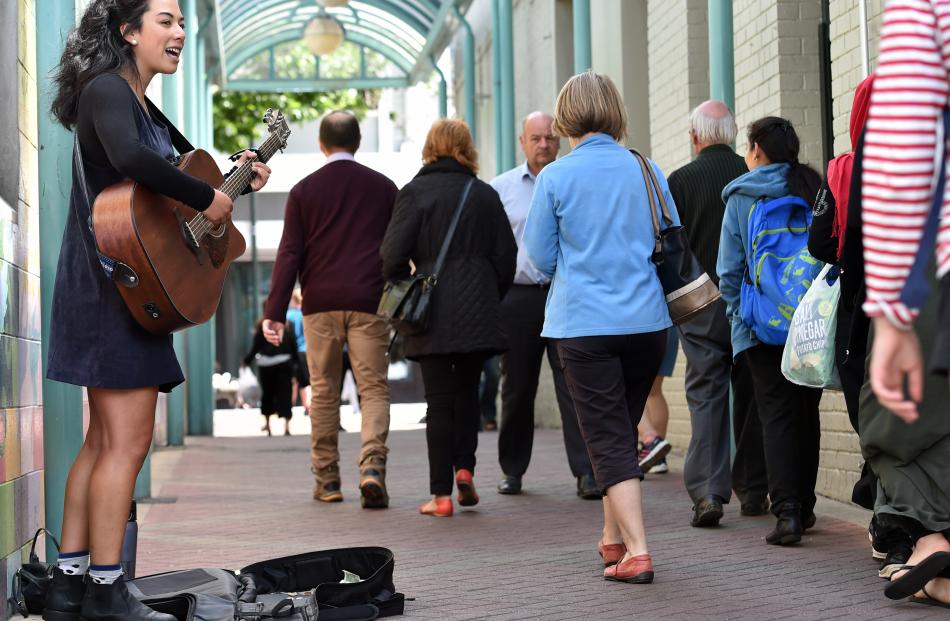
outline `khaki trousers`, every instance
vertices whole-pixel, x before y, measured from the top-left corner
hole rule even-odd
[[[386,445],[390,420],[390,395],[388,383],[388,362],[387,351],[390,333],[387,323],[376,315],[353,311],[331,311],[304,315],[304,325],[308,366],[311,378],[312,397],[309,412],[311,423],[311,458],[314,471],[318,472],[339,461],[338,436],[340,424],[340,390],[342,383],[342,362],[344,342],[348,345],[352,371],[361,397],[362,423],[361,429],[362,445],[358,463],[373,455],[385,457],[389,451]]]

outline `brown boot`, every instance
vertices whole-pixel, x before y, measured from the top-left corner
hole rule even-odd
[[[343,500],[339,467],[336,463],[318,471],[314,470],[316,485],[313,494],[313,498],[322,502],[342,502]]]
[[[389,498],[385,483],[386,457],[379,455],[369,455],[360,465],[360,478],[361,504],[363,508],[388,508]]]

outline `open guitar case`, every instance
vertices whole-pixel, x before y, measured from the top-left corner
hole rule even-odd
[[[179,621],[264,621],[270,619],[284,619],[292,621],[365,621],[403,614],[405,595],[396,592],[393,582],[394,559],[391,551],[381,547],[357,547],[312,552],[254,563],[236,572],[223,569],[206,568],[174,571],[137,578],[128,582],[129,591],[138,599],[157,611],[172,615]],[[357,582],[341,582],[347,576],[344,571],[359,577]]]

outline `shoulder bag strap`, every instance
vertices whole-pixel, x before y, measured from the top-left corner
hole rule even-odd
[[[670,227],[674,224],[668,204],[663,194],[661,185],[660,185],[655,172],[646,157],[639,153],[633,150],[641,161],[641,166],[650,179],[660,205],[664,222],[666,227]]]
[[[181,154],[187,153],[196,150],[195,148],[168,119],[157,106],[146,97],[145,102],[152,117],[162,123],[167,128],[174,147]]]
[[[440,272],[447,254],[450,245],[460,219],[461,214],[472,186],[475,180],[474,177],[469,179],[466,183],[450,224],[438,256],[434,265],[432,277],[433,282],[437,281],[439,272]]]
[[[647,171],[649,165],[643,155],[634,149],[629,150],[635,157],[641,168],[647,192],[653,224],[655,236],[655,245],[654,254],[658,256],[662,249],[660,224],[657,212],[657,197],[662,201],[662,195],[659,191],[654,194],[653,180]],[[664,202],[663,207],[665,212],[666,207]]]

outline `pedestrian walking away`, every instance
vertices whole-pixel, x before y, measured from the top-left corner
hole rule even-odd
[[[553,130],[570,141],[572,152],[541,170],[525,227],[523,243],[529,258],[538,270],[553,280],[546,305],[542,337],[557,339],[558,352],[597,483],[603,493],[604,529],[597,548],[604,562],[605,580],[638,583],[652,583],[654,572],[643,521],[636,429],[666,350],[667,331],[672,325],[659,279],[651,261],[654,247],[650,197],[651,189],[635,156],[619,143],[626,135],[627,119],[622,97],[609,77],[589,71],[570,78],[557,97]],[[650,161],[676,225],[680,224],[662,172]]]
[[[497,487],[501,494],[519,494],[522,490],[522,479],[530,463],[535,425],[535,401],[542,361],[546,353],[552,375],[569,465],[576,482],[577,495],[586,499],[600,499],[601,495],[594,480],[592,467],[582,437],[554,342],[541,336],[545,307],[551,280],[531,264],[523,245],[519,244],[514,284],[503,301],[500,309],[502,325],[509,339],[509,349],[501,357],[502,387],[501,425],[498,438],[498,454],[503,477]],[[533,112],[524,119],[519,141],[526,158],[525,163],[492,179],[491,185],[499,194],[516,240],[521,240],[537,177],[543,168],[556,159],[559,143],[551,129],[552,117],[544,112]]]
[[[404,335],[404,355],[421,365],[427,406],[426,432],[431,500],[419,507],[421,514],[443,517],[453,516],[452,490],[455,485],[460,506],[472,506],[480,502],[473,483],[480,413],[478,387],[484,361],[506,350],[507,342],[499,320],[499,303],[513,281],[517,248],[497,192],[476,178],[478,157],[467,124],[457,120],[440,120],[430,128],[423,150],[423,166],[415,178],[399,192],[396,208],[382,245],[383,269],[386,278],[394,280],[410,276],[410,262],[419,274],[432,275],[454,221],[456,225],[432,291],[430,313],[425,331]]]
[[[819,262],[807,255],[807,225],[811,213],[810,204],[819,187],[820,177],[814,170],[799,161],[799,139],[789,120],[777,117],[764,117],[748,127],[745,159],[749,172],[730,182],[721,195],[726,204],[717,262],[720,287],[730,322],[733,357],[743,357],[751,373],[753,393],[763,432],[763,441],[771,511],[778,518],[775,529],[765,537],[768,544],[790,545],[801,541],[802,533],[814,525],[815,488],[818,470],[820,427],[818,407],[822,391],[792,384],[782,374],[780,369],[783,346],[763,341],[767,336],[772,341],[781,330],[775,327],[770,333],[763,326],[781,326],[769,312],[771,298],[763,299],[764,291],[770,291],[769,273],[759,265],[755,275],[758,285],[750,286],[749,257],[754,258],[750,231],[757,222],[764,226],[770,203],[789,210],[790,215],[780,214],[785,226],[765,230],[757,240],[757,253],[767,243],[793,245],[804,266],[796,269],[796,274],[804,274],[808,268],[817,273]],[[791,284],[803,292],[808,288],[804,275]],[[792,308],[798,302],[784,297],[780,303]],[[749,217],[755,207],[758,219]],[[791,287],[783,286],[782,291],[796,291]]]
[[[719,300],[693,320],[677,327],[686,361],[685,386],[692,431],[683,469],[684,483],[693,503],[692,526],[717,526],[734,489],[740,503],[742,515],[762,515],[768,509],[766,472],[762,433],[746,362],[734,359],[725,301]],[[689,137],[696,159],[672,173],[669,178],[670,189],[694,253],[703,268],[717,284],[716,265],[725,206],[721,196],[725,186],[748,171],[745,161],[731,148],[738,130],[732,112],[723,102],[710,100],[697,106],[689,116]],[[730,428],[730,385],[732,400],[732,418],[735,431],[735,458],[731,465]]]
[[[301,282],[303,324],[311,386],[311,468],[315,477],[314,499],[324,502],[343,501],[338,443],[344,347],[347,351],[360,395],[362,447],[358,457],[361,505],[366,508],[385,508],[390,503],[385,479],[388,450],[386,444],[390,421],[390,401],[387,351],[390,333],[387,323],[375,314],[383,284],[379,248],[391,215],[397,190],[391,180],[354,160],[361,141],[359,122],[351,112],[335,111],[322,118],[318,143],[327,163],[295,185],[288,196],[283,231],[274,267],[263,327],[266,338],[274,345],[281,343],[287,306],[296,280]]]

